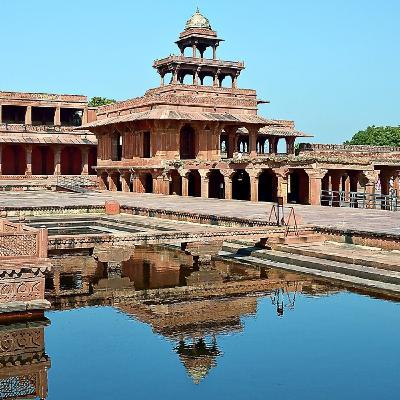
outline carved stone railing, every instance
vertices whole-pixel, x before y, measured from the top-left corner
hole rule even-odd
[[[349,145],[327,144],[321,144],[301,143],[299,146],[300,153],[302,151],[327,152],[356,152],[377,153],[381,153],[400,152],[400,147],[390,146],[381,146],[359,145]]]
[[[0,325],[0,398],[3,399],[47,398],[48,390],[48,383],[47,371],[50,367],[50,360],[45,351],[44,328],[49,324],[48,320],[42,320],[40,321]]]
[[[26,226],[19,223],[13,223],[5,219],[0,219],[0,260],[8,259],[41,258],[47,258],[47,242],[48,234],[46,228],[37,229]]]
[[[36,125],[26,124],[4,123],[0,123],[0,131],[15,132],[39,132],[56,133],[71,132],[78,127],[76,126],[50,125]]]
[[[0,91],[0,99],[17,100],[34,100],[55,101],[78,102],[87,102],[87,97],[82,95],[70,95],[56,94],[38,93],[18,92],[14,92]]]
[[[244,62],[240,61],[227,61],[215,59],[201,58],[188,57],[179,55],[172,55],[161,59],[155,60],[153,66],[156,67],[172,62],[187,63],[193,64],[194,63],[202,65],[221,67],[244,68]]]

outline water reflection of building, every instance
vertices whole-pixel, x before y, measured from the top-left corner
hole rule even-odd
[[[50,367],[50,362],[49,358],[45,352],[44,329],[48,324],[48,320],[41,320],[0,326],[0,399],[30,399],[35,398],[46,399],[48,390],[48,370]]]
[[[240,297],[231,298],[203,299],[193,301],[186,301],[170,303],[150,304],[119,304],[118,308],[142,322],[148,323],[155,333],[162,335],[175,343],[175,350],[193,382],[197,384],[206,376],[211,369],[217,365],[217,358],[221,353],[218,347],[216,338],[218,334],[236,333],[243,330],[242,317],[256,314],[257,308],[257,297]]]

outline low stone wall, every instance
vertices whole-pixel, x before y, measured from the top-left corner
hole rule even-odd
[[[354,230],[345,230],[334,228],[328,228],[316,227],[315,231],[324,235],[325,239],[338,242],[379,248],[386,250],[400,250],[400,235],[396,235],[384,233],[367,232]]]

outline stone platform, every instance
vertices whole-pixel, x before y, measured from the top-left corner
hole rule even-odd
[[[224,220],[240,220],[262,225],[267,223],[272,204],[268,203],[231,200],[208,199],[188,197],[147,194],[112,192],[102,192],[74,193],[42,191],[18,193],[12,192],[0,192],[0,212],[3,216],[36,215],[43,215],[63,213],[67,214],[91,212],[104,212],[104,204],[106,200],[116,200],[121,204],[121,208],[147,209],[150,213],[159,210],[177,216],[184,214],[195,216],[200,223],[201,216],[208,217],[215,221]],[[391,211],[347,208],[335,208],[316,206],[293,205],[297,215],[301,216],[303,223],[326,229],[386,235],[400,238],[400,214]]]

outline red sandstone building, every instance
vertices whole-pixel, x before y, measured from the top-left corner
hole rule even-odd
[[[285,201],[306,204],[320,204],[322,191],[336,191],[373,193],[379,180],[382,194],[389,194],[390,184],[397,186],[400,166],[400,149],[356,146],[302,145],[295,156],[295,139],[306,135],[296,130],[293,121],[271,120],[258,115],[258,98],[255,90],[238,88],[238,78],[244,67],[243,62],[221,60],[217,58],[217,49],[221,41],[204,16],[198,10],[187,22],[177,42],[180,53],[155,61],[153,65],[162,79],[158,88],[148,90],[144,96],[100,107],[97,111],[97,120],[84,126],[96,135],[98,142],[97,170],[100,188],[115,191],[156,193],[260,201],[270,201],[281,195]],[[284,152],[278,152],[278,141],[286,144]],[[211,47],[212,58],[205,58],[205,53]],[[185,49],[190,49],[190,55],[185,55]]]
[[[33,93],[5,92],[0,93],[0,173],[2,178],[30,178],[34,176],[40,177],[56,175],[84,175],[96,173],[91,166],[96,165],[96,138],[88,131],[80,132],[74,131],[76,127],[95,119],[95,110],[88,108],[86,96]]]

